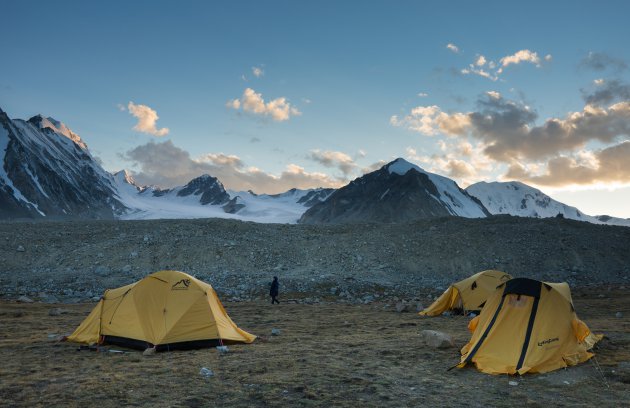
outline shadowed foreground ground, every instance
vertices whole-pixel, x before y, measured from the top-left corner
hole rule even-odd
[[[70,333],[92,309],[92,304],[67,305],[0,303],[0,400],[4,406],[91,406],[108,407],[131,406],[182,407],[205,406],[438,406],[546,406],[621,406],[630,404],[630,321],[630,290],[599,288],[591,293],[574,292],[574,302],[579,315],[593,330],[608,335],[596,351],[601,373],[594,362],[544,375],[527,375],[522,378],[481,374],[472,368],[445,371],[458,361],[458,349],[434,350],[424,346],[418,334],[422,329],[437,329],[452,335],[458,348],[468,340],[466,317],[419,318],[415,313],[397,313],[382,303],[365,305],[323,304],[284,304],[273,307],[263,302],[225,303],[228,313],[243,328],[262,337],[253,344],[231,346],[228,355],[219,355],[216,349],[163,353],[147,357],[136,351],[125,353],[78,351],[76,345],[54,341],[55,335]],[[205,379],[199,373],[201,367],[209,367],[216,375]],[[49,311],[57,306],[68,312],[57,316],[49,316]],[[270,336],[272,327],[282,330],[280,336]],[[623,318],[614,317],[617,311],[623,311]]]

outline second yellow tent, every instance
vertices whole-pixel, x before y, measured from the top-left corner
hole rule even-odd
[[[498,286],[512,278],[509,274],[495,270],[485,270],[453,284],[430,306],[419,313],[421,316],[436,316],[448,311],[455,310],[463,312],[480,310],[485,302]]]

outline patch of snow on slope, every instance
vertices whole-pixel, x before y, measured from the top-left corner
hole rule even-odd
[[[236,203],[246,206],[234,214],[226,213],[221,205],[201,205],[198,196],[190,195],[183,197],[176,194],[184,187],[177,187],[158,197],[154,196],[152,187],[145,189],[140,192],[127,173],[119,172],[113,177],[120,201],[129,209],[125,214],[121,215],[121,219],[159,219],[168,218],[172,219],[193,218],[218,218],[233,219],[263,223],[296,223],[307,208],[296,202],[311,190],[291,190],[285,193],[276,195],[257,195],[250,192],[243,192],[227,191],[231,198],[236,197]]]

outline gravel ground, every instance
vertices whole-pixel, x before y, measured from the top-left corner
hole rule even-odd
[[[26,304],[0,300],[0,405],[14,407],[119,407],[140,406],[163,407],[419,407],[423,406],[484,407],[621,407],[630,405],[630,321],[614,316],[621,309],[626,317],[630,312],[628,289],[596,287],[574,292],[574,303],[579,316],[597,333],[604,333],[606,338],[595,347],[596,359],[574,367],[545,374],[530,374],[523,376],[489,375],[478,372],[474,367],[446,371],[459,361],[459,349],[471,337],[466,328],[469,318],[464,316],[419,317],[416,313],[397,313],[391,303],[375,302],[368,305],[332,303],[271,305],[264,301],[224,302],[226,309],[238,326],[261,337],[251,344],[230,345],[227,355],[213,349],[167,352],[144,357],[142,351],[128,350],[124,353],[113,353],[108,350],[124,350],[118,347],[104,347],[101,352],[77,351],[78,345],[55,341],[59,336],[71,332],[92,309],[93,304]],[[451,336],[456,347],[437,349],[425,345],[420,334],[424,330],[438,330]],[[214,372],[210,378],[200,375],[204,367]],[[271,335],[274,328],[280,335]]]
[[[130,221],[0,222],[0,299],[10,300],[25,296],[37,301],[73,303],[96,300],[105,289],[130,283],[158,270],[173,269],[184,271],[212,284],[223,299],[232,301],[260,299],[267,295],[268,285],[274,275],[280,278],[282,297],[303,303],[334,302],[367,303],[379,300],[401,299],[428,302],[454,281],[485,269],[501,269],[513,275],[552,281],[567,281],[574,287],[608,284],[630,284],[630,228],[597,225],[562,219],[535,219],[502,216],[485,219],[444,218],[401,224],[386,224],[315,226],[253,223],[217,219]]]

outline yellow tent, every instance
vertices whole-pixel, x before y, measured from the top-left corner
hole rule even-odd
[[[503,283],[488,299],[479,316],[471,320],[469,326],[472,336],[469,342],[461,350],[460,368],[471,362],[482,372],[493,374],[508,373],[506,374],[543,373],[583,362],[594,356],[587,351],[603,336],[592,334],[586,324],[578,319],[573,307],[569,286],[565,283],[547,283],[525,278],[516,278]]]
[[[216,345],[226,342],[238,342],[251,343],[257,337],[238,328],[225,311],[214,290],[210,285],[182,272],[174,271],[160,271],[150,275],[139,281],[119,288],[106,290],[98,304],[74,332],[68,337],[68,341],[87,344],[101,343],[114,344],[141,349],[155,346],[160,350],[191,348]]]
[[[452,285],[430,306],[419,313],[421,316],[436,316],[441,314],[448,310],[477,311],[481,309],[488,296],[493,293],[497,286],[512,278],[509,274],[495,270],[484,270]]]

